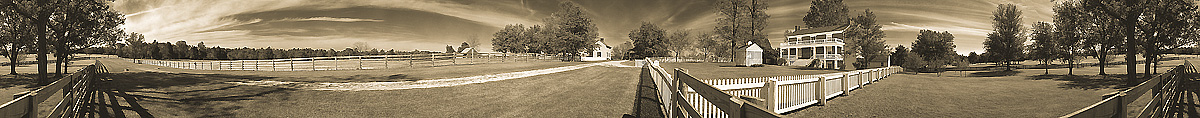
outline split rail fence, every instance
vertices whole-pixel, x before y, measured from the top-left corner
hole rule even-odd
[[[559,61],[559,57],[536,54],[491,53],[486,53],[475,55],[468,55],[452,53],[435,53],[431,54],[391,55],[357,56],[327,57],[299,58],[280,59],[262,60],[232,60],[224,61],[202,60],[164,60],[142,59],[124,59],[133,63],[146,64],[183,69],[204,70],[238,70],[261,71],[308,71],[331,70],[354,70],[377,69],[402,68],[454,65],[487,63],[508,62],[554,61]]]
[[[1169,117],[1172,113],[1172,107],[1177,104],[1187,102],[1183,94],[1187,94],[1184,88],[1193,87],[1182,83],[1196,77],[1197,72],[1196,67],[1189,62],[1185,60],[1184,64],[1172,68],[1165,73],[1157,75],[1143,82],[1138,85],[1125,90],[1115,92],[1106,96],[1105,99],[1092,105],[1064,116],[1061,118],[1097,118],[1101,117],[1110,118],[1123,118],[1131,116],[1129,108],[1132,102],[1142,97],[1149,97],[1150,102],[1138,113],[1132,117],[1141,118],[1156,118]],[[1142,96],[1148,92],[1151,92],[1150,96]]]
[[[780,117],[780,113],[791,112],[810,105],[826,103],[828,99],[841,95],[846,95],[852,90],[858,89],[867,84],[877,81],[902,70],[900,67],[887,67],[817,75],[803,75],[745,78],[711,79],[702,80],[694,77],[682,69],[675,69],[673,73],[659,67],[657,62],[651,60],[643,62],[642,78],[651,77],[657,87],[662,106],[663,115],[669,118],[683,117],[692,118],[731,118],[754,117]]]
[[[86,117],[86,105],[92,104],[92,100],[96,95],[96,85],[99,80],[107,75],[108,71],[102,63],[96,60],[96,63],[88,66],[66,77],[60,79],[40,88],[15,97],[16,98],[0,106],[0,117],[7,118],[14,118],[18,117],[27,118],[44,117],[38,115],[38,104],[42,103],[61,90],[62,96],[62,100],[57,103],[50,113],[43,116],[48,118],[69,117]]]

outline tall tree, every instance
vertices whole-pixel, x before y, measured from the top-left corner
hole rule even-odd
[[[631,55],[635,58],[650,57],[658,57],[665,56],[669,55],[666,42],[665,31],[651,23],[647,22],[643,22],[639,28],[631,31],[628,35],[630,39],[634,42],[634,46],[631,50],[635,55]]]
[[[810,28],[830,26],[834,26],[846,24],[850,19],[848,14],[849,12],[847,6],[840,0],[813,0],[809,12],[804,16],[803,20],[806,26]]]
[[[492,45],[494,51],[503,52],[527,52],[527,47],[524,46],[525,43],[522,39],[526,29],[523,25],[519,24],[513,25],[507,25],[501,30],[493,34]]]
[[[766,2],[760,2],[760,0],[721,0],[716,3],[717,14],[719,17],[717,20],[718,25],[714,28],[714,33],[726,42],[722,44],[728,47],[725,51],[731,54],[734,52],[734,48],[742,46],[747,42],[753,42],[760,45],[763,49],[772,49],[770,42],[767,38],[767,34],[763,31],[767,24],[767,20],[770,16],[766,12],[768,7]],[[764,61],[769,63],[777,62],[773,60],[778,60],[778,50],[764,50]]]
[[[954,49],[956,47],[953,42],[954,36],[947,31],[945,32],[940,32],[929,30],[921,30],[918,35],[916,41],[912,45],[912,49],[913,55],[919,55],[926,64],[922,67],[912,67],[915,68],[925,68],[940,69],[950,61],[951,55],[956,55]],[[919,61],[917,60],[905,60],[908,61]]]
[[[1137,26],[1146,4],[1145,0],[1081,0],[1080,3],[1086,11],[1090,11],[1098,16],[1096,19],[1104,19],[1114,21],[1119,23],[1122,30],[1121,32],[1124,37],[1125,42],[1124,49],[1126,68],[1127,74],[1125,80],[1127,85],[1133,85],[1137,83],[1136,75],[1136,54],[1138,54],[1137,47],[1140,46],[1142,41],[1137,38]]]
[[[679,57],[692,48],[689,48],[697,41],[691,40],[692,38],[690,32],[686,30],[679,30],[673,32],[666,38],[665,42],[667,46],[671,53],[675,57]]]
[[[993,13],[993,25],[994,31],[988,34],[987,39],[984,41],[985,49],[994,58],[998,59],[1006,66],[1010,66],[1006,69],[1010,71],[1012,62],[1018,60],[1021,54],[1025,40],[1022,35],[1023,27],[1020,23],[1022,18],[1021,17],[1022,12],[1014,5],[1010,4],[1001,4]]]
[[[847,46],[847,50],[854,50],[846,52],[852,55],[848,57],[858,57],[855,55],[862,55],[865,60],[856,62],[855,65],[861,67],[865,67],[868,62],[886,53],[887,53],[886,46],[883,39],[886,35],[881,29],[881,25],[877,24],[875,14],[868,9],[864,11],[864,13],[851,19],[853,23],[846,33],[848,39]]]
[[[901,66],[901,65],[906,63],[906,56],[909,55],[909,49],[901,45],[902,46],[897,46],[891,55],[892,61],[892,65],[894,65]]]
[[[1147,62],[1145,65],[1147,69],[1145,72],[1149,75],[1155,74],[1157,69],[1152,67],[1157,66],[1163,52],[1168,50],[1172,50],[1189,44],[1193,44],[1196,39],[1186,39],[1189,35],[1193,35],[1197,33],[1194,29],[1196,24],[1188,21],[1194,20],[1193,12],[1197,10],[1193,0],[1148,0],[1146,6],[1150,6],[1142,16],[1142,22],[1138,24],[1144,28],[1141,37],[1146,41],[1142,44],[1143,56]]]
[[[1063,54],[1065,50],[1059,46],[1056,37],[1055,32],[1055,27],[1049,23],[1045,22],[1039,22],[1034,24],[1032,28],[1031,39],[1034,42],[1028,47],[1031,59],[1041,62],[1045,65],[1045,74],[1049,74],[1048,68],[1049,69],[1052,61],[1057,59],[1061,56],[1058,54]]]
[[[561,9],[559,11],[552,13],[550,18],[547,18],[547,28],[557,31],[550,49],[553,49],[549,52],[556,54],[562,55],[570,59],[578,59],[580,52],[592,51],[591,45],[592,45],[598,37],[598,29],[593,22],[592,18],[586,15],[583,11],[577,4],[570,2],[564,2],[560,4]]]

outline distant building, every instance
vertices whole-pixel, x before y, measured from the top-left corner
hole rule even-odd
[[[832,69],[841,69],[851,63],[846,63],[843,56],[846,52],[844,48],[845,43],[843,39],[845,31],[850,25],[842,25],[802,29],[798,26],[795,30],[786,32],[786,41],[780,44],[780,54],[782,59],[786,61],[783,65],[792,66],[803,66]]]
[[[581,57],[582,62],[583,61],[599,61],[610,60],[612,55],[612,47],[607,45],[603,42],[604,38],[601,38],[596,42],[594,44],[591,52],[581,52],[585,56]]]
[[[738,47],[735,52],[733,62],[738,66],[751,66],[756,65],[763,64],[763,48],[756,44],[751,41],[746,44],[746,46]]]

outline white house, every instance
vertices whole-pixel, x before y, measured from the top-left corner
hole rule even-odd
[[[593,48],[591,52],[580,52],[585,54],[581,58],[582,61],[600,61],[609,60],[611,59],[612,51],[612,47],[607,45],[603,42],[604,38],[600,38],[596,43],[595,41]]]
[[[844,33],[850,24],[842,25],[802,29],[798,27],[794,30],[786,31],[786,41],[780,44],[780,57],[787,62],[783,65],[794,66],[805,66],[832,69],[841,69],[847,64],[842,55],[847,51],[843,48],[845,44],[843,39]]]
[[[763,64],[763,48],[756,44],[752,42],[748,42],[746,46],[741,47],[737,48],[739,50],[735,52],[733,61],[738,66],[751,66],[756,65]]]

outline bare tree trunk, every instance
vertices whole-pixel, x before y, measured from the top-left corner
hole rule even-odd
[[[11,48],[10,49],[8,57],[9,57],[10,63],[10,75],[15,75],[19,74],[15,71],[19,63],[20,63],[17,56],[22,56],[21,53],[17,52],[20,50],[16,48],[15,43],[14,46]]]
[[[1135,32],[1136,21],[1139,15],[1133,13],[1141,13],[1140,12],[1130,12],[1124,16],[1121,20],[1126,32],[1125,39],[1127,42],[1125,50],[1126,70],[1127,70],[1126,83],[1128,85],[1132,85],[1136,84],[1136,59],[1136,55],[1135,48],[1139,45],[1140,41],[1138,41],[1133,33]],[[1141,1],[1139,0],[1129,0],[1124,2],[1124,6],[1134,6]],[[1135,11],[1139,9],[1134,8],[1130,11]]]
[[[37,53],[38,73],[37,78],[34,83],[34,86],[38,86],[43,85],[48,83],[43,80],[47,80],[47,64],[48,44],[48,40],[46,32],[49,20],[49,13],[38,13],[35,21],[34,22],[35,32],[35,36],[37,36],[37,41],[36,47]],[[44,0],[35,1],[37,6],[41,6],[43,7],[48,6],[48,1]]]
[[[1100,67],[1099,71],[1099,75],[1108,75],[1105,73],[1105,69],[1107,65],[1107,52],[1108,50],[1106,45],[1105,44],[1101,44],[1100,52],[1098,52],[1099,62],[1099,67]]]

